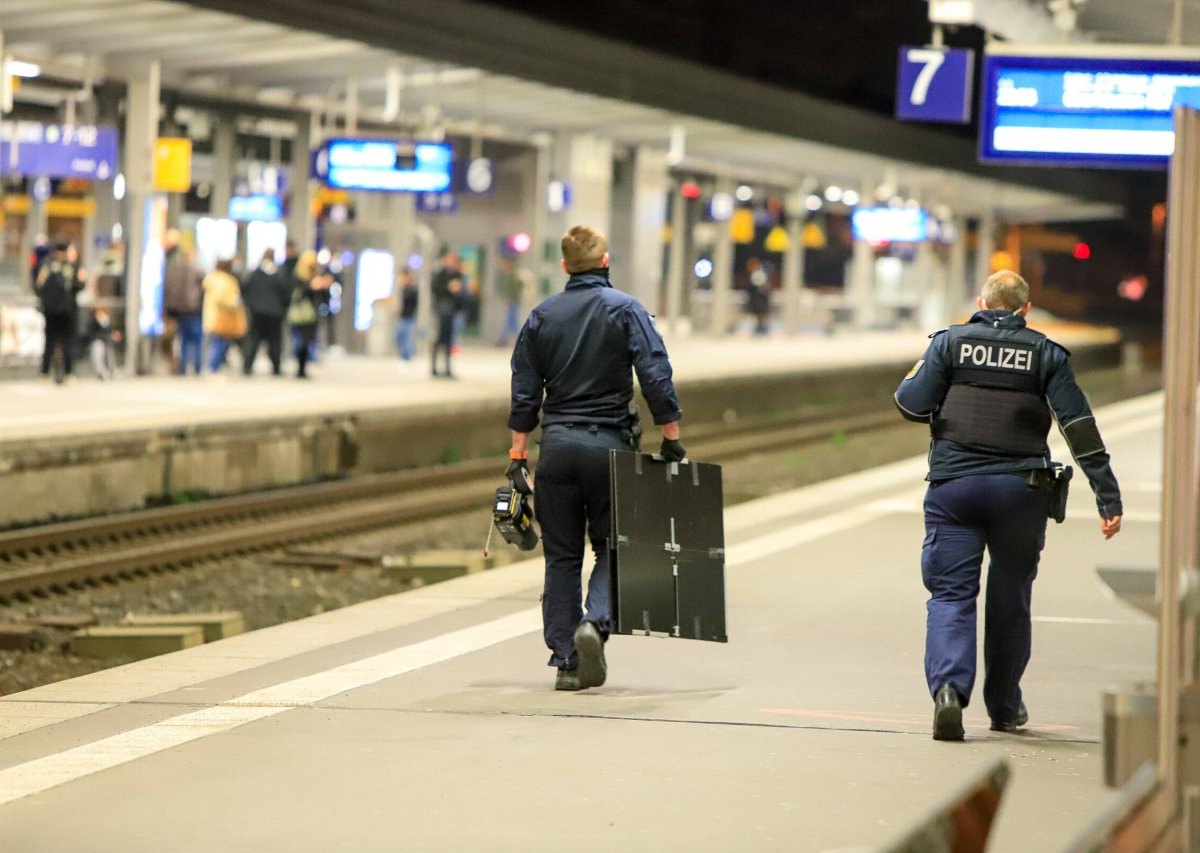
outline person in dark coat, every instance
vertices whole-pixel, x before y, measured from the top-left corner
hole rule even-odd
[[[262,343],[266,342],[273,375],[281,375],[283,323],[292,296],[292,283],[275,264],[273,251],[266,251],[257,268],[252,271],[242,286],[243,303],[250,313],[250,328],[243,361],[243,373],[251,376],[256,357]]]

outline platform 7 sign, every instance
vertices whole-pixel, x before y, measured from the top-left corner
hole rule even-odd
[[[971,118],[971,101],[974,70],[974,51],[965,49],[950,49],[926,47],[901,47],[899,55],[898,82],[896,106],[896,117],[901,120],[946,123],[968,124]]]

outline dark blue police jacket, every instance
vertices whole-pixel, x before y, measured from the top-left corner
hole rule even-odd
[[[512,355],[512,403],[508,425],[514,431],[530,433],[538,426],[540,409],[543,426],[566,423],[625,428],[632,426],[633,370],[656,425],[671,423],[682,416],[672,381],[672,372],[664,343],[648,312],[636,299],[611,287],[606,268],[571,275],[563,292],[551,296],[533,310],[521,330]]]
[[[934,333],[928,349],[895,391],[895,402],[905,419],[931,424],[928,481],[937,481],[975,474],[1010,473],[1050,467],[1050,454],[1044,443],[1052,414],[1070,447],[1072,455],[1089,480],[1102,517],[1120,516],[1123,512],[1118,483],[1086,397],[1076,383],[1066,349],[1040,333],[1028,329],[1024,318],[1009,311],[983,310],[971,317],[968,323]],[[1038,408],[1047,409],[1044,423],[1039,423]],[[1010,439],[1008,445],[998,438],[1002,432]]]

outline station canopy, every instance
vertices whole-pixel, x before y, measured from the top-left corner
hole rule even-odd
[[[452,61],[436,38],[420,53],[402,52],[360,40],[207,8],[213,5],[147,0],[0,0],[0,25],[6,54],[39,66],[41,77],[23,81],[16,98],[59,105],[71,85],[123,80],[159,60],[162,86],[180,102],[225,103],[247,115],[354,115],[361,128],[419,131],[435,127],[454,134],[532,143],[558,133],[594,133],[622,146],[667,146],[682,133],[684,157],[675,167],[682,172],[722,175],[783,190],[836,184],[857,190],[894,184],[894,191],[968,216],[992,209],[1003,219],[1053,221],[1121,215],[1120,203],[1072,191],[1057,175],[1038,182],[1008,180],[963,158],[950,169],[939,167],[934,156],[922,163],[887,157],[886,140],[872,138],[862,151],[640,102],[601,95]],[[876,130],[891,126],[895,134],[938,136],[934,131],[901,127],[880,117],[832,104],[828,108]],[[341,14],[336,4],[327,5],[330,19]]]

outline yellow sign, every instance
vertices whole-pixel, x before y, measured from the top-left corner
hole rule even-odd
[[[153,184],[155,190],[170,192],[187,192],[191,186],[191,170],[192,144],[189,138],[160,138],[156,140],[154,152]]]
[[[753,212],[747,208],[741,208],[735,211],[730,221],[730,235],[735,243],[744,244],[753,242],[755,232],[755,228]]]
[[[80,219],[90,217],[95,214],[95,202],[92,198],[52,197],[45,202],[45,213],[49,218]],[[3,201],[3,211],[8,214],[17,215],[27,215],[30,207],[29,197],[25,195],[5,195]]]
[[[1009,270],[1018,271],[1017,266],[1012,255],[1005,251],[997,251],[992,254],[990,261],[990,268],[993,273],[1003,270]]]
[[[810,222],[805,225],[802,236],[802,241],[805,248],[812,249],[822,249],[826,247],[827,243],[827,238],[822,228],[815,222]]]
[[[777,225],[770,230],[764,242],[764,246],[767,251],[777,253],[783,253],[790,247],[790,240],[786,229],[779,225]]]

